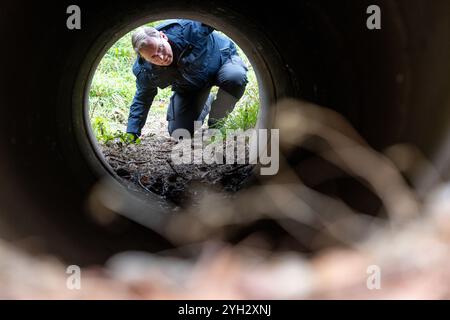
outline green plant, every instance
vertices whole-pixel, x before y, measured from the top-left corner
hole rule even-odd
[[[222,135],[226,137],[227,130],[241,130],[245,131],[256,126],[260,106],[258,88],[254,73],[252,70],[249,74],[249,82],[246,88],[245,94],[243,96],[239,101],[233,111],[229,113],[226,117],[217,122],[212,128],[220,130]]]
[[[255,127],[257,120],[258,113],[259,109],[259,105],[255,103],[251,103],[240,107],[237,107],[223,119],[220,120],[211,128],[220,130],[223,135],[225,135],[227,130],[237,130],[241,129],[244,131]]]
[[[92,122],[92,128],[95,135],[98,141],[106,144],[113,141],[120,142],[126,145],[131,144],[141,144],[141,139],[135,139],[133,135],[119,130],[112,131],[108,120],[102,117],[95,117]]]

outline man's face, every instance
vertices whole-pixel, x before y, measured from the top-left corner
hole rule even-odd
[[[139,51],[140,55],[147,61],[155,65],[162,66],[168,66],[172,63],[173,59],[173,53],[167,37],[163,32],[160,32],[160,38],[152,38],[154,37],[149,38],[148,45],[143,48]]]

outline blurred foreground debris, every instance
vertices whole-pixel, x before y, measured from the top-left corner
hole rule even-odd
[[[327,195],[307,185],[288,162],[287,158],[280,157],[280,174],[260,180],[258,184],[236,193],[231,200],[212,190],[201,190],[201,201],[194,207],[184,209],[172,215],[169,223],[162,223],[161,216],[136,220],[163,235],[178,245],[177,249],[157,254],[142,252],[125,252],[112,257],[104,266],[83,267],[81,278],[81,290],[71,290],[66,287],[66,265],[52,257],[31,256],[4,242],[0,242],[0,298],[13,299],[39,298],[44,299],[314,299],[450,299],[450,185],[442,180],[432,190],[417,192],[412,174],[425,170],[437,174],[413,146],[390,146],[383,155],[370,148],[342,117],[332,111],[305,103],[287,101],[279,106],[276,127],[280,128],[280,151],[283,156],[301,145],[348,174],[362,180],[381,201],[385,217],[360,212],[338,197]],[[256,232],[233,244],[226,241],[229,229],[247,225],[265,219],[271,219],[284,229],[285,233],[303,244],[307,243],[312,252],[280,250],[268,244],[263,235]],[[370,285],[373,275],[371,270],[379,270],[379,289]],[[336,240],[334,245],[325,247],[318,245],[323,236]],[[313,235],[308,238],[298,225],[306,226]],[[327,172],[322,171],[315,174],[326,180]],[[311,137],[321,138],[320,143],[311,142]],[[95,198],[92,203],[101,203],[101,198]],[[98,219],[106,224],[110,219]]]

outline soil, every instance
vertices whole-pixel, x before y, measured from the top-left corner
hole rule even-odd
[[[224,197],[231,197],[249,181],[253,171],[253,165],[248,165],[248,147],[246,151],[246,164],[229,163],[225,164],[208,164],[198,158],[198,153],[194,153],[193,140],[177,141],[170,137],[167,130],[167,122],[154,116],[149,118],[145,130],[141,136],[141,144],[125,144],[118,140],[99,146],[106,160],[119,177],[136,185],[145,192],[153,193],[177,206],[183,207],[188,205],[195,205],[200,199],[202,195],[202,190],[214,190],[222,193]],[[192,156],[195,160],[193,164],[175,164],[170,157],[174,148],[186,148],[187,143],[191,149]],[[204,147],[208,142],[203,142]]]

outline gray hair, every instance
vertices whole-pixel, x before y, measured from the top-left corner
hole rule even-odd
[[[133,32],[132,37],[131,39],[133,48],[138,55],[139,51],[143,48],[148,45],[148,41],[150,37],[156,38],[160,38],[160,34],[158,30],[152,27],[141,27],[139,28]]]

